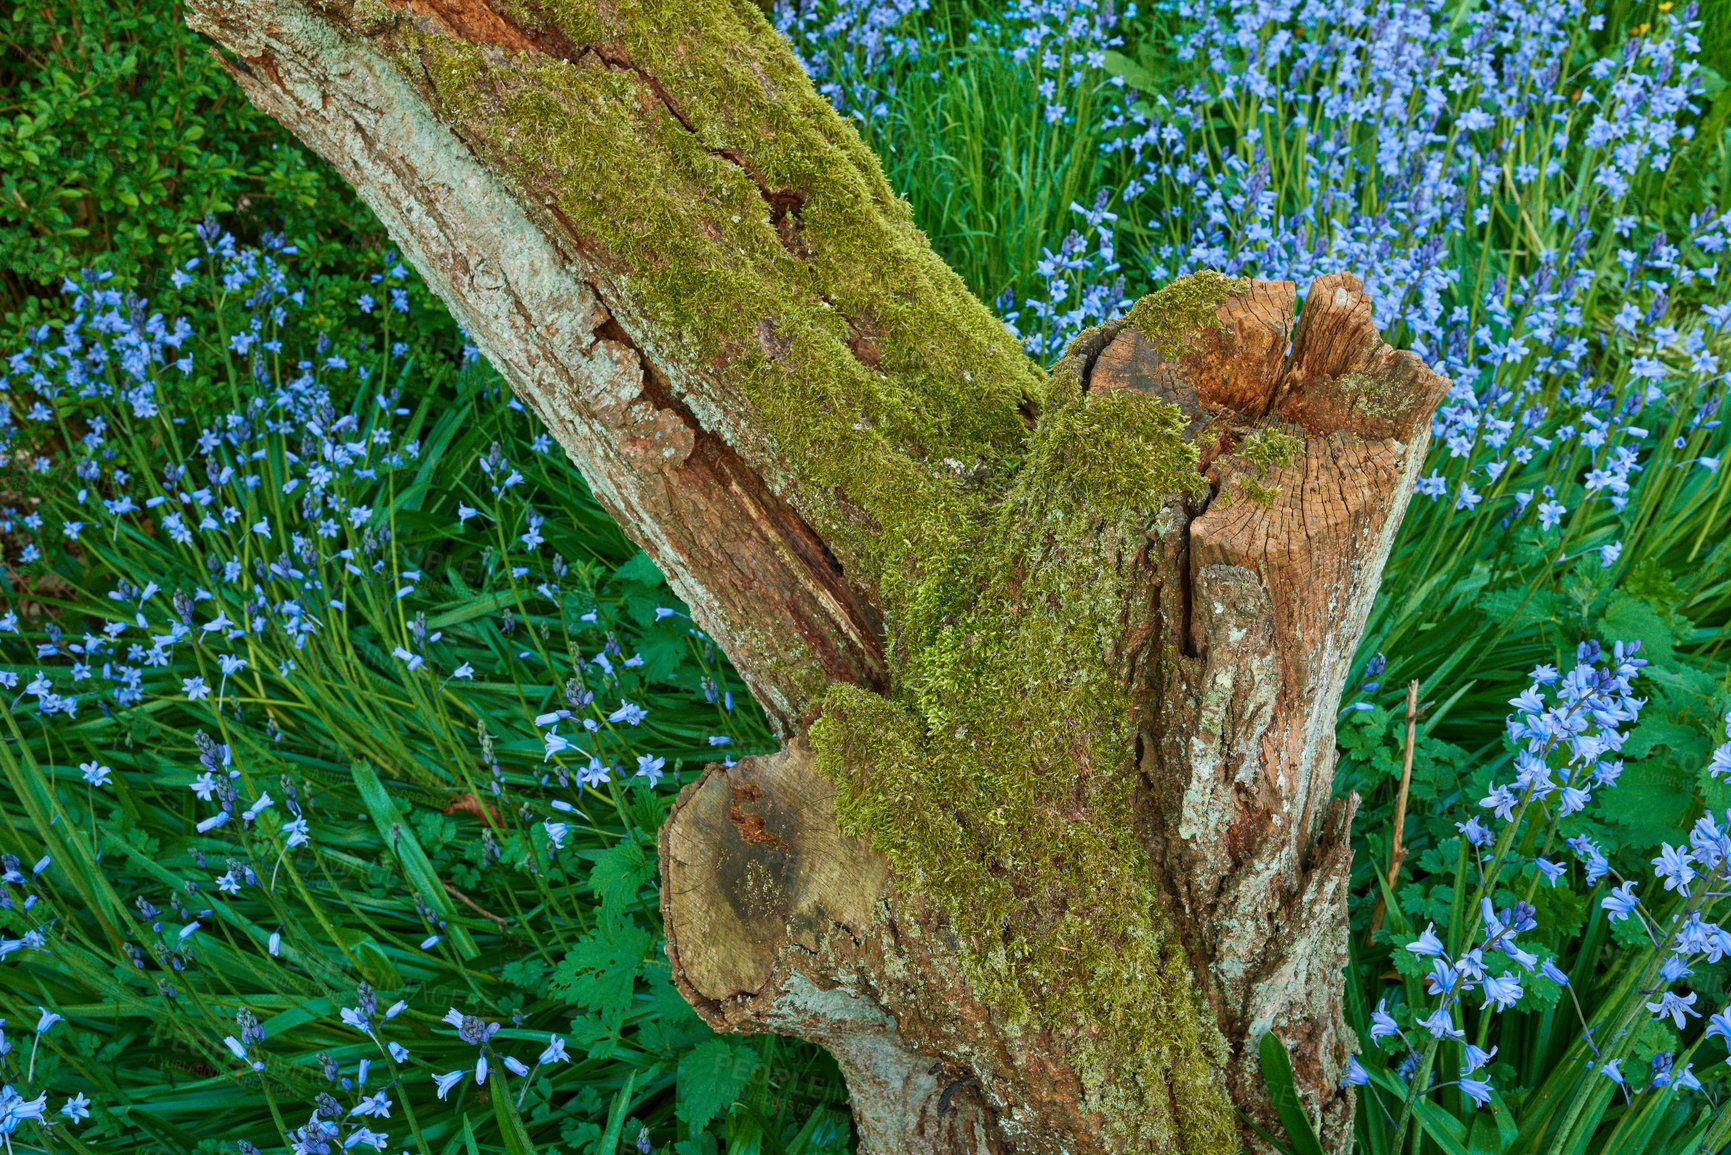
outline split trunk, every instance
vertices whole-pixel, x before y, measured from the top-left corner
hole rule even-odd
[[[785,744],[778,753],[710,767],[683,791],[660,839],[667,951],[679,989],[717,1030],[796,1034],[829,1048],[845,1073],[864,1148],[876,1152],[1225,1152],[1249,1141],[1232,1108],[1277,1129],[1255,1058],[1260,1035],[1273,1030],[1292,1053],[1301,1103],[1335,1150],[1349,1142],[1351,1100],[1335,1088],[1352,1043],[1341,1014],[1351,802],[1332,798],[1335,708],[1445,383],[1380,340],[1357,280],[1321,277],[1297,311],[1294,285],[1197,275],[1144,298],[1126,319],[1081,335],[1050,373],[1034,364],[931,250],[853,128],[817,96],[788,48],[749,0],[192,0],[192,24],[222,45],[239,85],[347,177],[482,351],[562,443],[600,501],[647,551],[747,682]]]

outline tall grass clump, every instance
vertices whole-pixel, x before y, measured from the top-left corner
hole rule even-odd
[[[660,946],[654,840],[675,791],[708,761],[767,748],[768,732],[742,688],[646,559],[599,509],[552,440],[473,355],[420,340],[407,323],[425,293],[388,254],[356,301],[331,301],[295,278],[292,248],[274,237],[252,250],[205,224],[201,247],[155,301],[105,287],[103,275],[66,283],[68,321],[39,328],[4,364],[6,608],[0,615],[0,851],[1,1132],[12,1145],[147,1151],[508,1151],[710,1150],[744,1136],[803,1153],[845,1148],[849,1130],[832,1064],[810,1048],[715,1037],[674,990]],[[354,319],[333,336],[312,322],[346,307]]]

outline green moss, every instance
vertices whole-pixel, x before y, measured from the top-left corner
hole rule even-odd
[[[1196,351],[1195,336],[1211,328],[1226,331],[1215,315],[1218,306],[1227,296],[1248,291],[1250,281],[1211,271],[1204,271],[1179,279],[1137,302],[1125,319],[1126,325],[1141,332],[1167,360],[1177,360]]]
[[[1028,435],[1016,407],[1045,393],[1045,377],[930,249],[856,133],[816,94],[757,10],[747,4],[692,0],[658,7],[652,21],[631,4],[620,5],[617,27],[633,60],[656,77],[690,129],[653,100],[635,71],[609,67],[596,57],[495,68],[500,52],[417,34],[402,55],[426,63],[436,96],[482,155],[523,188],[525,200],[553,205],[613,264],[654,330],[743,383],[765,441],[741,447],[772,476],[868,590],[888,573],[912,575],[959,540],[998,493],[961,484],[946,459],[986,476],[1020,460]],[[795,254],[785,244],[754,173],[766,189],[802,192]],[[869,319],[884,357],[876,367],[865,365],[849,350],[850,319]],[[563,0],[544,18],[578,30],[601,27],[591,4]],[[650,27],[688,29],[684,39],[640,35]],[[721,154],[742,155],[751,170]],[[765,86],[783,98],[763,101]]]
[[[1046,378],[930,249],[854,130],[817,95],[758,11],[743,0],[663,0],[649,19],[641,4],[559,0],[541,18],[623,50],[660,82],[686,123],[671,118],[633,70],[608,67],[595,56],[498,68],[499,52],[399,30],[404,70],[430,77],[436,96],[478,153],[520,186],[526,203],[553,205],[587,241],[644,315],[623,319],[740,384],[765,441],[741,447],[814,525],[886,616],[893,696],[836,684],[823,693],[809,734],[823,771],[839,784],[842,827],[872,837],[906,889],[927,894],[953,922],[974,987],[1015,1021],[1053,1031],[1126,1150],[1235,1151],[1217,1031],[1167,923],[1132,824],[1134,709],[1116,651],[1142,531],[1168,496],[1201,486],[1179,411],[1141,395],[1085,399],[1072,363]],[[1172,356],[1240,283],[1209,273],[1170,286],[1132,312]],[[794,245],[787,244],[758,182],[804,194]],[[849,351],[850,319],[870,319],[883,360],[869,367]],[[1031,436],[1017,409],[1027,399],[1042,415]]]
[[[1250,461],[1258,466],[1258,478],[1265,476],[1268,470],[1290,464],[1304,447],[1303,439],[1274,428],[1267,428],[1252,433],[1235,449],[1235,455]]]
[[[1216,1073],[1222,1061],[1217,1035],[1152,885],[1132,817],[1134,708],[1116,652],[1140,533],[1166,496],[1200,487],[1196,448],[1182,440],[1183,418],[1175,406],[1120,394],[1088,402],[1061,366],[1022,471],[974,540],[906,590],[910,641],[893,701],[850,686],[832,686],[811,736],[823,772],[842,786],[837,811],[843,830],[869,837],[889,858],[903,886],[933,898],[963,942],[961,961],[973,989],[1015,1023],[1050,1029],[1063,1043],[1092,1100],[1130,1150],[1224,1151],[1235,1143]]]
[[[1248,477],[1240,477],[1236,479],[1240,492],[1248,499],[1264,507],[1272,506],[1282,493],[1281,486],[1264,486],[1257,481]]]

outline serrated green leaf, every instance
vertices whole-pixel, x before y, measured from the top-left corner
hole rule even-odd
[[[599,856],[591,869],[590,886],[601,902],[603,914],[609,917],[619,917],[637,898],[641,887],[654,876],[656,865],[634,838],[627,837],[619,841]]]
[[[640,550],[614,571],[615,582],[641,585],[652,589],[662,585],[662,576],[646,553]]]
[[[617,1029],[632,1001],[636,980],[652,940],[649,932],[637,926],[602,920],[597,930],[579,940],[567,953],[548,980],[549,989],[596,1013],[613,1029]]]
[[[1696,772],[1684,769],[1671,759],[1649,758],[1625,766],[1612,796],[1615,804],[1604,807],[1601,817],[1614,832],[1620,847],[1640,852],[1655,847],[1663,842],[1679,840],[1695,796]]]
[[[681,1057],[677,1072],[677,1117],[695,1131],[706,1127],[710,1120],[730,1106],[749,1081],[759,1062],[757,1052],[741,1040],[717,1037],[700,1044]]]
[[[1134,88],[1144,91],[1154,91],[1157,87],[1154,77],[1148,69],[1123,54],[1109,50],[1104,57],[1104,67],[1108,75],[1123,78],[1127,84]]]

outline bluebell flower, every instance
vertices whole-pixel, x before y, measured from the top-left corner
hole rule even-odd
[[[1447,1007],[1439,1007],[1420,1023],[1437,1039],[1464,1039],[1464,1032],[1453,1024],[1452,1018]]]
[[[1656,875],[1664,881],[1666,891],[1674,890],[1688,894],[1688,884],[1695,879],[1696,873],[1689,861],[1687,854],[1668,844],[1662,846],[1660,856],[1652,860]]]
[[[1685,1025],[1685,1016],[1700,1017],[1700,1013],[1692,1008],[1698,996],[1692,992],[1686,996],[1679,996],[1675,991],[1666,991],[1661,993],[1659,1001],[1645,1003],[1646,1007],[1659,1020],[1669,1015],[1677,1029],[1681,1030]]]
[[[1457,829],[1469,844],[1481,848],[1490,846],[1494,840],[1492,833],[1474,816],[1466,822],[1456,824]]]
[[[1472,1099],[1476,1107],[1482,1107],[1491,1101],[1492,1089],[1490,1083],[1485,1080],[1463,1079],[1459,1080],[1459,1085],[1462,1092]]]
[[[1485,1007],[1489,1008],[1494,1004],[1497,1010],[1506,1010],[1516,1002],[1523,995],[1523,988],[1513,975],[1489,976],[1483,981],[1482,992]]]
[[[632,726],[638,725],[646,718],[648,711],[642,707],[628,701],[622,700],[621,705],[608,716],[608,721],[614,723],[623,721]]]
[[[647,778],[652,788],[656,786],[663,775],[664,758],[650,755],[639,755],[637,759],[638,766],[636,776]]]
[[[1463,1050],[1464,1063],[1460,1070],[1460,1074],[1465,1075],[1473,1073],[1488,1064],[1497,1052],[1498,1048],[1494,1046],[1487,1051],[1469,1042]]]
[[[386,1118],[390,1117],[390,1108],[392,1104],[385,1091],[380,1090],[359,1102],[347,1112],[351,1116]]]
[[[27,1100],[9,1084],[0,1085],[0,1136],[10,1136],[22,1122],[41,1119],[45,1110],[47,1095],[43,1093],[33,1100]]]
[[[1638,901],[1633,892],[1634,883],[1625,881],[1602,900],[1601,905],[1609,914],[1612,921],[1622,921],[1635,911]]]
[[[573,745],[569,740],[557,734],[557,727],[553,726],[543,737],[545,751],[544,758],[544,764],[555,754],[562,753]]]
[[[1379,1000],[1378,1005],[1372,1013],[1371,1038],[1377,1040],[1399,1033],[1398,1025],[1392,1016],[1386,1010],[1384,1004],[1385,1000]]]
[[[1443,957],[1433,958],[1431,971],[1425,978],[1428,991],[1433,995],[1446,995],[1453,991],[1454,987],[1461,977],[1456,968]]]
[[[1406,949],[1421,957],[1430,956],[1440,956],[1444,954],[1445,947],[1434,931],[1434,924],[1428,924],[1419,939],[1406,945]]]
[[[598,758],[591,756],[588,764],[579,770],[580,785],[592,788],[610,782],[610,776],[611,768],[601,763]]]

